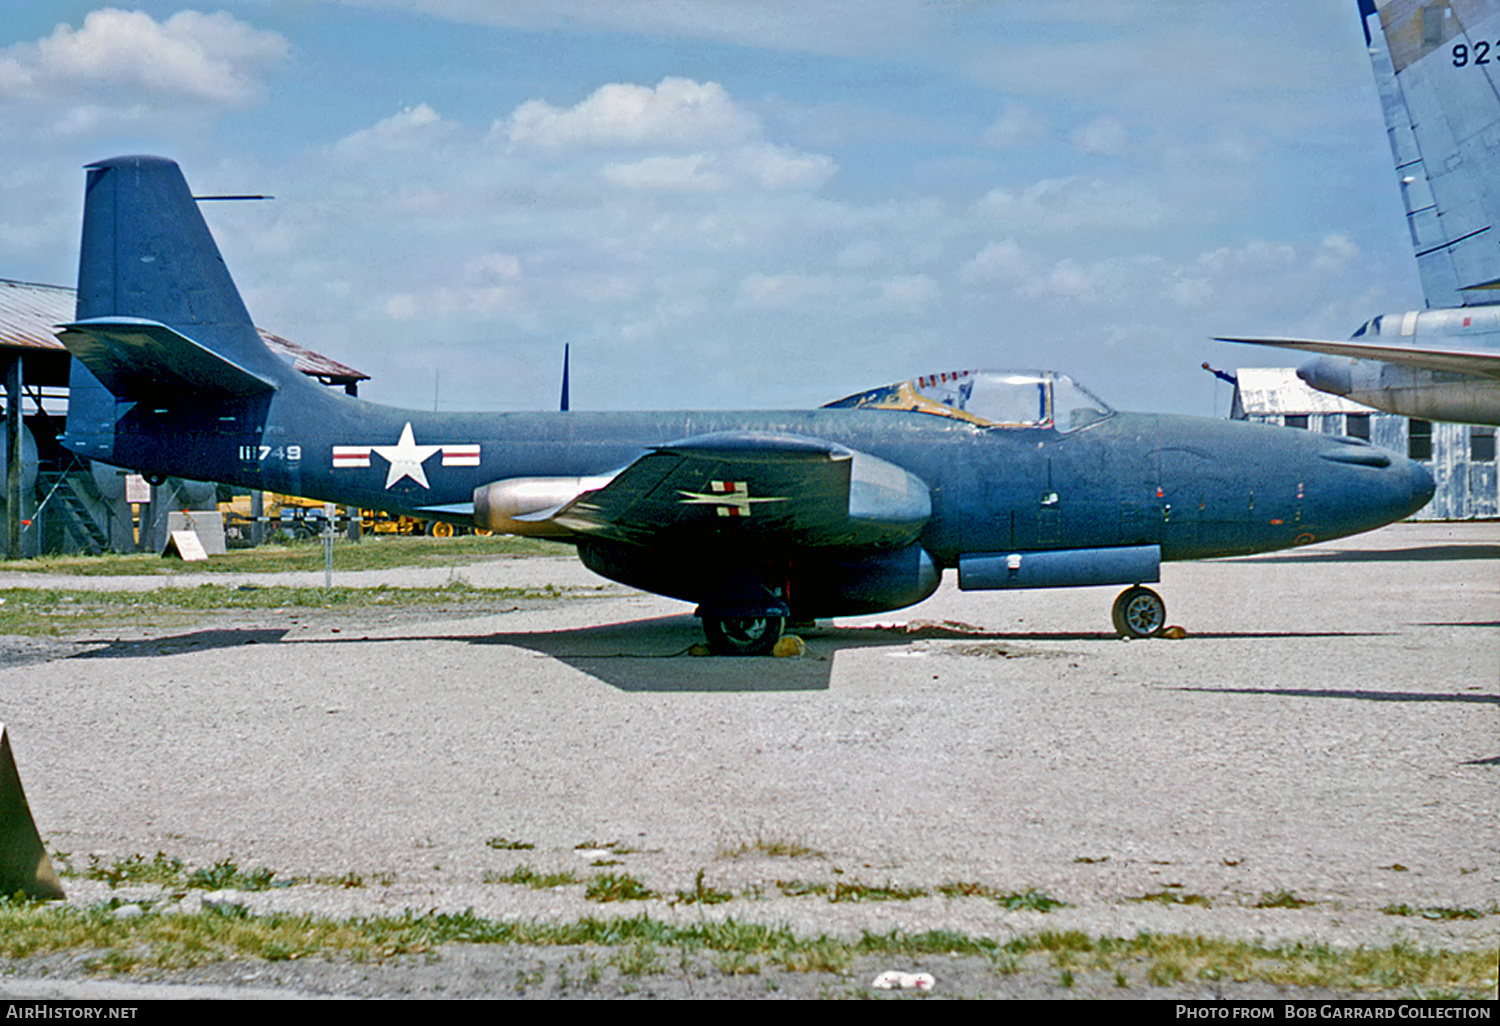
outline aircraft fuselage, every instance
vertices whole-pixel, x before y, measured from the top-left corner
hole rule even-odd
[[[198,401],[120,404],[124,415],[92,435],[70,423],[68,446],[94,458],[156,474],[198,478],[431,517],[434,507],[465,504],[484,483],[513,478],[608,475],[655,447],[695,436],[731,431],[815,437],[874,455],[916,475],[930,490],[933,509],[920,541],[939,566],[953,566],[962,553],[1160,545],[1162,560],[1183,560],[1266,551],[1365,531],[1417,509],[1431,485],[1419,466],[1348,440],[1263,425],[1154,414],[1117,413],[1077,431],[977,426],[913,411],[823,409],[805,411],[440,413],[397,409],[346,397],[289,376],[275,393],[207,406]]]

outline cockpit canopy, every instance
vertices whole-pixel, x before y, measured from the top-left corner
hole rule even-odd
[[[826,404],[829,409],[880,409],[919,412],[994,428],[1047,428],[1069,433],[1111,415],[1114,411],[1066,375],[1045,371],[991,371],[967,370],[931,375],[863,392]]]

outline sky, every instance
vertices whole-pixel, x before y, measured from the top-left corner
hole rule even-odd
[[[178,160],[195,193],[269,193],[273,200],[203,206],[256,324],[371,374],[360,395],[389,405],[448,410],[555,409],[564,345],[571,345],[573,409],[805,409],[917,374],[971,368],[1057,369],[1122,409],[1225,416],[1230,390],[1199,367],[1288,366],[1291,355],[1210,341],[1219,333],[1345,338],[1372,315],[1421,307],[1421,295],[1355,0],[1311,0],[1275,5],[1166,0],[819,0],[226,0],[195,7],[155,0],[120,6],[62,0],[6,4],[0,14],[0,139],[0,278],[75,285],[84,164],[117,154],[150,153]]]

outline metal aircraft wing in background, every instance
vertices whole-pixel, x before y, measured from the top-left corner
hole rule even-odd
[[[1500,425],[1500,183],[1496,149],[1500,139],[1500,8],[1494,0],[1358,0],[1427,309],[1374,317],[1346,341],[1224,336],[1221,340],[1321,353],[1297,371],[1310,386],[1383,410],[1428,419]]]
[[[713,649],[730,655],[769,652],[787,622],[887,611],[925,600],[951,568],[961,588],[1002,590],[1089,585],[1128,585],[1112,608],[1120,634],[1147,637],[1165,627],[1165,604],[1145,583],[1158,580],[1161,562],[1261,552],[1369,530],[1408,515],[1429,501],[1434,481],[1421,466],[1358,441],[1241,422],[1116,412],[1065,375],[1045,371],[940,373],[860,392],[811,411],[444,413],[389,408],[324,389],[273,355],[256,332],[176,163],[158,157],[118,157],[88,167],[76,317],[60,333],[73,357],[65,446],[79,455],[147,474],[215,481],[560,540],[574,546],[585,566],[614,581],[695,604]]]

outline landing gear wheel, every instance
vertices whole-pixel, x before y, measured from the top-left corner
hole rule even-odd
[[[785,621],[783,617],[729,618],[703,617],[703,625],[712,653],[719,655],[765,655],[770,654],[783,632]]]
[[[1144,638],[1158,635],[1166,626],[1165,603],[1159,595],[1149,588],[1134,586],[1123,592],[1115,601],[1112,611],[1113,624],[1118,634],[1126,638]]]
[[[431,537],[444,538],[444,539],[454,537],[457,533],[456,527],[451,523],[440,521],[429,521],[426,526],[426,534]]]

